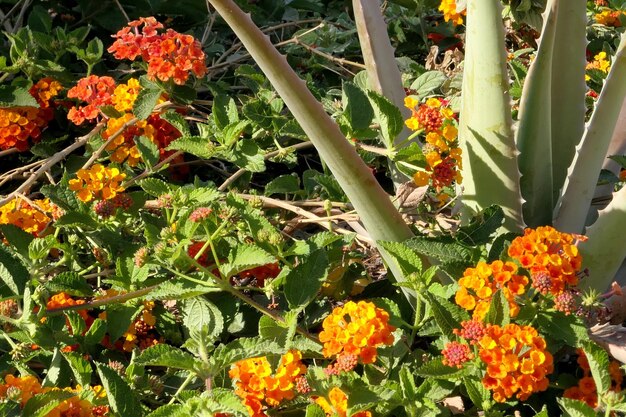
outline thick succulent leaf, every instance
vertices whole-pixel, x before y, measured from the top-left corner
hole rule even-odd
[[[553,196],[555,204],[567,174],[567,170],[571,163],[575,153],[575,148],[583,137],[586,107],[585,103],[586,85],[584,79],[586,63],[586,49],[587,45],[586,32],[586,8],[587,2],[583,0],[560,0],[558,5],[554,46],[552,53],[551,98],[552,149],[557,151],[552,152]]]
[[[547,6],[544,21],[544,25],[537,55],[530,67],[524,85],[523,94],[520,103],[520,120],[516,140],[520,153],[518,161],[521,174],[520,184],[522,195],[525,201],[523,208],[524,222],[531,227],[549,224],[552,218],[553,200],[552,167],[551,114],[551,85],[553,54],[556,29],[556,14],[559,0],[550,0]]]
[[[585,132],[581,143],[577,149],[572,165],[569,169],[563,192],[557,208],[557,214],[554,224],[557,229],[566,232],[579,233],[583,230],[588,210],[595,191],[597,180],[610,144],[626,93],[626,47],[626,34],[623,34],[610,71]]]
[[[517,152],[513,137],[512,124],[504,39],[504,31],[502,23],[502,6],[498,0],[468,0],[467,7],[466,53],[465,58],[459,136],[463,154],[464,189],[463,198],[464,202],[469,208],[478,211],[495,204],[503,208],[505,216],[504,228],[509,231],[519,231],[522,226],[521,196],[519,186],[519,172],[517,162]]]
[[[626,256],[626,247],[623,243],[623,238],[626,233],[626,186],[621,189],[615,193],[611,202],[605,209],[599,212],[598,218],[594,224],[588,228],[586,233],[588,240],[579,245],[583,261],[583,267],[588,269],[590,273],[589,277],[581,281],[580,287],[593,288],[603,291],[610,285]]]

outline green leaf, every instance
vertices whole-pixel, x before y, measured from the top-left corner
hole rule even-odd
[[[107,333],[109,327],[114,327],[106,323],[108,322],[97,317],[93,322],[87,331],[84,336],[84,343],[87,348],[89,348],[101,343],[101,342]],[[111,340],[116,340],[115,338]]]
[[[182,151],[193,155],[203,159],[209,159],[216,153],[217,149],[208,138],[196,136],[184,136],[175,140],[168,145],[166,149],[169,150],[173,150]]]
[[[46,282],[44,286],[49,292],[53,293],[64,292],[74,296],[83,296],[87,297],[93,295],[93,289],[89,283],[75,272],[66,271],[55,275],[51,280]]]
[[[210,292],[219,291],[218,287],[212,286],[208,283],[204,285],[197,284],[183,279],[171,279],[160,284],[145,297],[149,300],[171,300],[173,299],[180,300],[199,296]]]
[[[403,364],[399,372],[399,379],[400,385],[402,392],[402,397],[409,399],[417,399],[417,387],[414,376],[411,369],[405,364]]]
[[[113,342],[120,338],[128,329],[134,319],[140,312],[142,308],[120,304],[118,305],[108,305],[106,310],[107,316],[107,331],[109,334],[111,342]]]
[[[594,342],[588,341],[581,344],[588,361],[592,376],[594,380],[598,394],[600,396],[606,393],[611,387],[611,378],[609,372],[609,357],[606,351]]]
[[[391,255],[405,275],[409,275],[413,273],[420,273],[422,270],[422,263],[420,258],[415,251],[403,243],[397,242],[390,242],[380,241],[376,243],[379,245],[390,255]]]
[[[183,137],[187,136],[191,136],[191,132],[189,128],[188,124],[184,117],[179,113],[175,111],[168,111],[160,115],[161,118],[165,120],[178,130]]]
[[[22,414],[23,416],[36,417],[45,417],[56,407],[63,401],[76,395],[75,393],[61,390],[55,390],[40,394],[38,394],[29,399],[25,405]]]
[[[163,92],[159,89],[142,88],[139,92],[135,101],[133,105],[133,113],[137,119],[141,120],[145,120],[150,116]]]
[[[215,349],[209,361],[212,368],[216,373],[230,366],[231,364],[243,359],[260,356],[274,354],[280,351],[281,347],[276,342],[257,338],[238,338],[232,342],[220,345]]]
[[[329,267],[328,256],[325,251],[320,249],[314,252],[301,263],[291,270],[286,277],[284,288],[285,296],[289,304],[290,308],[295,309],[306,306],[314,299],[328,275]]]
[[[120,118],[124,116],[124,113],[121,112],[117,110],[114,106],[110,105],[100,106],[100,111],[106,116],[110,118],[115,119]]]
[[[144,350],[133,362],[138,365],[144,366],[148,365],[153,366],[162,366],[193,371],[203,364],[190,354],[182,350],[166,344],[158,344]]]
[[[148,265],[144,265],[141,267],[137,267],[135,264],[134,259],[129,257],[130,258],[118,258],[116,265],[116,273],[119,279],[120,278],[125,282],[129,284],[141,284],[148,278],[150,269]]]
[[[183,405],[179,404],[166,404],[161,406],[146,416],[147,417],[182,417],[190,414],[183,414],[187,412],[183,409]]]
[[[300,181],[298,175],[282,175],[275,178],[271,181],[265,186],[264,195],[269,196],[273,194],[290,194],[296,193],[300,191]]]
[[[232,157],[232,162],[239,167],[247,170],[251,172],[261,172],[265,170],[265,160],[262,151],[255,142],[250,139],[245,139],[237,142],[230,156]]]
[[[161,180],[154,178],[146,178],[138,181],[138,185],[147,193],[155,197],[158,197],[164,194],[167,194],[173,191],[173,187],[167,183]]]
[[[432,311],[433,317],[438,326],[443,334],[447,336],[452,336],[453,330],[460,327],[460,321],[466,320],[470,319],[468,313],[445,299],[437,296],[427,291],[422,293],[424,297],[428,302]]]
[[[212,303],[203,297],[197,297],[186,299],[181,302],[181,310],[183,318],[183,323],[190,332],[205,332],[208,337],[215,339],[222,333],[224,326],[224,319],[219,309]]]
[[[558,398],[557,401],[564,413],[564,417],[597,417],[596,412],[589,406],[585,403],[581,401],[567,398]]]
[[[305,417],[326,417],[326,413],[324,411],[319,405],[315,404],[309,404],[306,409],[306,412]]]
[[[548,410],[546,405],[544,405],[542,409],[537,414],[536,413],[534,417],[549,417]]]
[[[221,133],[221,142],[227,146],[229,146],[233,143],[237,141],[241,136],[246,127],[251,124],[249,120],[244,120],[233,123],[226,126]]]
[[[9,243],[23,258],[28,259],[29,257],[28,248],[34,237],[32,234],[26,232],[20,228],[12,224],[2,224],[0,227],[0,232]]]
[[[368,96],[372,105],[377,120],[380,125],[381,132],[387,148],[391,148],[394,140],[402,131],[404,126],[404,121],[400,110],[385,97],[373,91],[368,91]]]
[[[454,379],[463,377],[468,371],[464,368],[459,369],[455,367],[450,367],[443,364],[441,358],[437,358],[429,361],[424,364],[417,369],[414,373],[420,376],[426,378]]]
[[[262,316],[259,320],[259,336],[265,339],[272,340],[284,346],[285,342],[288,330],[287,328],[271,318],[266,316]]]
[[[33,260],[39,260],[44,258],[48,256],[49,252],[52,248],[56,247],[58,243],[56,239],[53,235],[49,235],[43,238],[37,238],[33,239],[29,245],[29,257]]]
[[[30,278],[30,274],[28,270],[17,257],[15,257],[2,245],[0,245],[0,278],[9,289],[15,294],[22,295],[24,291],[26,284]]]
[[[484,209],[473,218],[468,225],[460,227],[457,236],[461,242],[475,246],[485,244],[491,241],[491,236],[501,227],[504,222],[504,214],[503,209],[499,206],[491,206]]]
[[[40,5],[35,5],[32,9],[28,17],[28,27],[33,31],[37,31],[43,33],[50,33],[52,28],[52,19],[49,12],[45,8]]]
[[[446,75],[439,71],[428,71],[419,76],[411,85],[410,87],[419,98],[421,100],[436,89],[442,86],[442,85],[447,79]]]
[[[272,255],[259,247],[254,245],[236,245],[231,251],[228,258],[230,262],[220,265],[220,270],[223,275],[227,277],[231,277],[244,271],[261,266],[276,262],[276,258]]]
[[[510,313],[509,304],[502,290],[498,289],[495,294],[493,294],[488,312],[486,318],[486,322],[492,324],[503,326],[510,323]]]
[[[608,157],[618,163],[622,169],[626,169],[626,155],[612,155]]]
[[[489,391],[485,388],[480,379],[473,377],[465,376],[467,377],[463,377],[463,382],[469,396],[474,405],[479,409],[485,409],[484,404],[489,402],[491,397]]]
[[[544,334],[550,338],[562,341],[571,346],[578,346],[579,342],[588,340],[587,329],[572,315],[566,315],[560,312],[539,312],[536,317],[538,328],[543,329]]]
[[[128,417],[143,417],[143,412],[140,403],[132,390],[126,381],[119,376],[116,371],[101,363],[95,362],[98,374],[99,375],[103,386],[107,394],[107,398],[110,406],[113,412],[121,416]]]
[[[160,154],[158,146],[146,136],[141,136],[139,137],[135,137],[134,140],[141,155],[141,157],[145,164],[149,167],[151,167],[157,164],[160,158]]]
[[[76,383],[82,386],[86,386],[90,385],[91,380],[92,370],[90,362],[83,358],[81,354],[77,352],[64,352],[62,354],[71,369],[75,379]]]
[[[350,82],[344,82],[342,90],[342,99],[344,111],[344,115],[350,124],[350,127],[354,130],[364,129],[368,128],[374,116],[372,107],[368,100],[366,93],[354,84]]]
[[[92,218],[89,214],[75,211],[69,211],[63,215],[54,223],[56,227],[62,227],[73,228],[77,226],[81,227],[85,227],[90,230],[99,228],[98,222]]]
[[[212,113],[213,119],[218,129],[222,130],[229,124],[238,122],[239,120],[237,107],[234,99],[227,95],[223,94],[219,94],[214,97],[212,109]]]
[[[9,85],[0,85],[0,107],[32,107],[39,108],[39,105],[33,96],[31,96],[27,89],[20,87]]]
[[[479,256],[479,252],[478,248],[473,248],[451,240],[423,237],[416,237],[403,242],[410,248],[426,256],[434,258],[443,263],[459,263],[457,262],[472,264]]]

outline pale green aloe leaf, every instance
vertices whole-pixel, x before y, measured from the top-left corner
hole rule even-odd
[[[586,0],[560,0],[558,7],[554,48],[552,53],[551,102],[552,149],[553,197],[555,204],[566,177],[568,169],[573,159],[576,147],[583,136],[586,110],[585,102],[586,86],[584,79],[586,64],[586,48],[587,44],[586,33],[586,11],[587,4]]]
[[[521,177],[520,183],[522,195],[525,201],[523,208],[524,221],[528,226],[533,227],[550,224],[552,220],[553,201],[551,119],[551,87],[553,54],[556,31],[557,8],[559,4],[559,0],[550,0],[545,9],[543,31],[536,56],[530,67],[525,81],[523,93],[520,103],[520,119],[516,140],[520,155],[518,160]]]
[[[382,14],[379,0],[352,0],[358,34],[369,83],[371,89],[389,99],[395,106],[399,108],[405,120],[411,117],[411,111],[404,106],[405,92],[402,83],[401,75],[395,59],[395,51],[391,44],[387,30],[387,25]],[[391,148],[400,143],[412,134],[411,130],[404,126],[402,132],[394,139],[394,143],[386,143],[387,148]],[[391,176],[397,186],[408,178],[403,174],[390,162]]]
[[[318,151],[322,159],[327,165],[355,208],[368,232],[373,240],[402,241],[414,236],[387,194],[378,183],[371,171],[358,155],[355,149],[346,139],[335,122],[330,117],[290,66],[284,56],[279,53],[266,35],[261,32],[252,21],[249,15],[244,13],[232,0],[209,0],[213,6],[235,33],[272,84]],[[405,280],[402,273],[389,258],[388,264],[397,280]],[[381,250],[383,257],[388,256]]]
[[[556,228],[564,232],[579,233],[583,230],[585,222],[596,187],[598,176],[604,162],[619,117],[622,104],[626,95],[626,34],[623,34],[609,73],[581,142],[577,149],[573,162],[568,171],[568,176],[557,209],[554,224]]]
[[[626,257],[626,245],[622,244],[626,232],[626,186],[614,194],[613,199],[606,208],[598,213],[598,220],[586,230],[587,241],[578,245],[583,261],[583,266],[589,270],[589,277],[580,281],[580,288],[593,288],[604,292],[615,278],[616,274]]]
[[[620,174],[621,165],[609,157],[615,155],[626,155],[626,98],[622,103],[619,117],[613,133],[610,145],[603,163],[602,169],[610,172],[616,176]],[[605,207],[610,202],[614,188],[614,183],[598,185],[595,191],[594,198],[589,212],[587,217],[586,224],[592,224],[597,218],[597,211]]]
[[[464,204],[476,212],[492,205],[498,205],[503,208],[505,216],[504,230],[519,231],[522,227],[522,203],[519,185],[519,172],[517,162],[517,150],[513,139],[510,99],[508,92],[509,77],[506,68],[506,55],[504,41],[504,29],[502,23],[502,7],[499,0],[468,0],[467,5],[466,54],[465,56],[459,136],[463,155],[463,196]]]

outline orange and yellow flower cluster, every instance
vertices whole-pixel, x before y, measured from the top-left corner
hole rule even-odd
[[[0,208],[0,224],[12,224],[33,235],[38,236],[45,230],[52,220],[53,214],[59,209],[51,203],[49,199],[44,199],[32,200],[32,205],[16,197]]]
[[[323,356],[328,357],[345,354],[356,355],[363,364],[370,364],[376,361],[378,347],[393,344],[394,340],[393,332],[396,327],[389,325],[389,314],[383,309],[376,307],[373,303],[364,301],[355,302],[350,301],[341,307],[336,307],[330,315],[323,320],[323,330],[318,337],[323,344]]]
[[[90,169],[79,169],[77,173],[77,178],[69,180],[69,189],[76,192],[79,199],[84,202],[88,202],[95,198],[102,200],[106,200],[113,199],[118,193],[122,193],[124,189],[121,182],[125,179],[126,174],[120,172],[118,168],[112,167],[113,168],[105,167],[100,164],[94,164]]]
[[[518,268],[513,262],[505,262],[498,260],[491,263],[479,262],[475,268],[466,268],[464,275],[458,282],[460,287],[457,291],[455,297],[456,304],[469,311],[473,311],[473,318],[480,321],[484,318],[489,310],[492,296],[500,288],[508,301],[511,316],[514,317],[519,313],[519,305],[515,302],[515,297],[524,293],[529,280],[526,276],[517,274]]]
[[[563,397],[582,401],[586,403],[591,407],[595,408],[598,404],[598,397],[597,388],[593,379],[588,361],[583,351],[579,349],[578,354],[577,362],[583,371],[585,375],[579,380],[577,385],[564,390]],[[622,388],[622,384],[624,375],[619,362],[612,360],[609,365],[609,371],[611,378],[611,391],[620,392]]]
[[[420,104],[414,97],[408,95],[405,99],[405,106],[412,111],[412,117],[405,122],[410,129],[424,132],[426,144],[423,149],[427,164],[426,171],[417,171],[413,179],[417,186],[424,186],[430,183],[439,192],[443,187],[450,186],[455,180],[458,184],[462,182],[461,170],[462,164],[461,151],[457,144],[458,132],[453,112],[448,106],[447,101],[436,98],[428,98],[424,104]]]
[[[548,386],[548,380],[547,375],[553,371],[553,357],[546,349],[546,342],[533,327],[514,324],[509,324],[505,326],[491,325],[486,328],[486,333],[478,343],[479,349],[479,357],[487,366],[485,375],[482,380],[483,386],[492,391],[494,400],[498,402],[504,402],[514,396],[521,400],[526,400],[532,393],[546,390]]]
[[[86,120],[94,120],[100,115],[99,108],[107,105],[111,105],[112,95],[115,89],[115,82],[112,77],[105,76],[101,77],[94,75],[90,75],[79,80],[76,85],[69,90],[67,94],[68,98],[75,98],[88,104],[81,106],[75,106],[70,109],[68,113],[68,119],[77,125],[81,125]]]
[[[612,27],[622,27],[622,20],[626,14],[626,12],[619,10],[605,9],[595,15],[595,19],[596,23],[607,26]]]
[[[50,102],[60,91],[62,88],[60,83],[50,78],[43,78],[31,87],[29,91],[30,95],[34,97],[39,105],[39,108],[26,106],[0,108],[0,150],[15,148],[21,151],[28,150],[32,143],[38,142],[42,131],[53,117],[53,109]]]
[[[155,304],[154,301],[144,301],[143,305],[144,305],[141,315],[132,323],[122,337],[123,341],[121,349],[127,352],[132,352],[137,346],[140,350],[144,350],[149,347],[157,344],[162,341],[151,332],[155,329],[156,322],[156,318],[152,312]]]
[[[515,238],[508,249],[508,255],[520,262],[522,267],[530,271],[532,279],[532,286],[544,294],[550,293],[555,296],[565,291],[569,286],[576,286],[578,282],[578,273],[581,268],[582,258],[575,243],[585,239],[583,236],[560,232],[548,225],[534,229],[526,229],[523,236]]]
[[[458,25],[463,24],[463,18],[466,14],[466,10],[459,11],[458,6],[455,0],[441,0],[438,10],[442,12],[444,16],[444,19],[446,22],[451,21],[455,26]]]
[[[108,50],[117,59],[124,59],[135,60],[139,55],[148,65],[148,77],[153,80],[157,78],[162,81],[173,79],[174,83],[181,85],[185,84],[191,72],[198,77],[204,76],[207,70],[205,62],[205,55],[199,42],[190,35],[181,34],[171,29],[158,33],[165,27],[157,21],[153,16],[133,21],[114,35],[115,41]]]
[[[324,411],[327,417],[335,416],[342,417],[347,417],[347,405],[348,397],[339,387],[333,387],[328,394],[328,399],[321,397],[317,397],[315,401]],[[368,411],[362,411],[350,415],[352,417],[370,417],[373,415]]]
[[[587,71],[592,70],[596,70],[606,74],[609,72],[611,66],[610,62],[607,58],[607,52],[602,51],[595,55],[593,61],[587,63],[586,69]],[[588,81],[592,78],[587,73],[585,76],[585,80]]]
[[[110,160],[117,163],[126,163],[131,166],[136,166],[141,159],[141,155],[134,141],[134,137],[145,136],[158,146],[162,158],[172,153],[164,149],[174,140],[181,136],[180,132],[156,113],[149,116],[147,120],[139,120],[131,125],[127,125],[134,117],[132,109],[141,87],[137,79],[131,78],[124,84],[120,84],[115,89],[111,101],[116,110],[124,114],[120,117],[108,120],[107,126],[102,135],[107,140],[116,134],[120,129],[124,129],[121,134],[111,140],[105,149],[112,152]]]
[[[295,396],[295,380],[306,372],[306,368],[302,363],[302,353],[297,350],[290,350],[282,356],[276,372],[272,376],[272,370],[267,357],[260,357],[245,359],[234,364],[229,372],[229,376],[235,383],[235,393],[241,398],[251,417],[265,417],[264,407],[275,407],[285,400],[292,400]]]
[[[106,405],[96,405],[83,397],[90,397],[94,399],[94,402],[100,402],[106,398],[106,393],[102,386],[85,387],[77,386],[75,389],[69,388],[62,389],[76,395],[64,400],[46,415],[46,417],[108,417],[110,408]],[[39,381],[35,376],[29,375],[22,377],[16,377],[12,375],[7,375],[3,384],[0,384],[0,399],[9,399],[16,402],[19,402],[22,407],[35,395],[53,391],[58,391],[60,388],[42,387]],[[82,395],[84,391],[89,391],[86,395]]]

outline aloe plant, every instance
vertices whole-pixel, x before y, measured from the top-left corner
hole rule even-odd
[[[500,4],[499,0],[469,0],[467,6],[467,39],[460,138],[466,152],[465,186],[473,206],[478,209],[494,204],[506,203],[509,222],[504,226],[514,231],[518,219],[531,226],[550,224],[563,231],[582,234],[601,169],[609,152],[623,149],[623,136],[613,135],[626,93],[624,48],[626,36],[622,38],[610,72],[589,122],[585,127],[585,87],[584,80],[585,54],[586,2],[582,0],[548,0],[544,17],[544,23],[538,50],[525,82],[515,143],[519,151],[516,159],[502,153],[493,158],[496,149],[506,143],[511,151],[511,137],[507,129],[497,135],[492,134],[494,126],[505,126],[511,109],[508,101],[506,75],[497,70],[504,67]],[[600,214],[595,225],[589,229],[589,240],[580,246],[591,275],[584,285],[602,289],[610,283],[626,255],[616,239],[626,231],[623,190]],[[492,118],[502,114],[498,122],[479,124],[484,118]],[[523,200],[523,209],[513,206],[518,192]],[[607,253],[607,246],[620,247]],[[479,89],[474,86],[479,80],[484,80]],[[519,167],[521,174],[519,181],[516,173]]]

